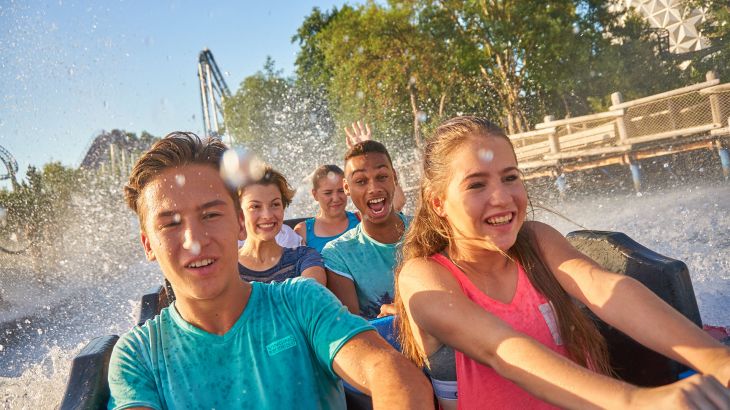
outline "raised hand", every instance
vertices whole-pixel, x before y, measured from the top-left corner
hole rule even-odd
[[[348,149],[351,148],[358,143],[372,139],[371,130],[368,124],[360,120],[356,122],[352,123],[352,129],[345,127],[346,142]]]

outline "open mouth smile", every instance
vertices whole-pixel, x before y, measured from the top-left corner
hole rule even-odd
[[[186,268],[200,268],[208,266],[212,264],[215,260],[210,258],[199,260],[186,265]]]
[[[374,198],[367,201],[367,206],[375,216],[380,216],[384,214],[386,209],[385,204],[385,199],[383,196],[378,198]]]
[[[515,215],[516,214],[509,212],[511,213],[494,216],[487,218],[486,223],[490,225],[496,226],[505,225],[511,223]]]

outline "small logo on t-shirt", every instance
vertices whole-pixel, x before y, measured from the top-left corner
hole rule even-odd
[[[549,329],[551,333],[553,339],[556,345],[561,345],[563,344],[560,333],[559,327],[553,307],[552,303],[548,302],[538,306],[539,309],[542,314]]]
[[[267,345],[266,349],[269,356],[273,356],[283,351],[294,347],[297,345],[296,340],[293,336],[290,335],[275,341]]]

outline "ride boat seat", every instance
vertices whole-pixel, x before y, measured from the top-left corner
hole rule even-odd
[[[633,277],[638,280],[697,325],[702,325],[687,267],[683,262],[663,256],[637,243],[623,233],[602,231],[576,231],[568,234],[567,239],[578,249],[606,269]],[[119,338],[115,334],[94,339],[74,358],[65,393],[60,410],[105,408],[109,395],[107,380],[109,360],[113,346]],[[675,382],[686,368],[677,363],[641,346],[616,329],[606,324],[591,314],[608,343],[611,362],[619,378],[641,386],[653,386]],[[163,286],[156,286],[143,296],[137,324],[141,324],[157,315],[161,310],[175,299],[168,282]],[[371,410],[372,406],[369,396],[346,388],[347,409],[352,410]],[[386,321],[375,324],[376,328],[394,347],[398,347],[392,332],[392,326]],[[288,225],[293,226],[305,219],[285,220]]]
[[[76,356],[73,360],[68,383],[60,406],[60,410],[96,410],[106,409],[110,393],[107,380],[109,360],[114,346],[120,337],[116,335],[108,335],[92,339]]]
[[[582,230],[569,233],[566,237],[573,246],[607,270],[629,276],[637,280],[651,290],[667,303],[702,329],[702,323],[688,269],[685,263],[659,254],[641,245],[622,233],[618,232]],[[642,386],[657,386],[671,383],[678,380],[680,374],[689,369],[685,366],[643,346],[615,328],[607,324],[585,309],[597,324],[608,345],[611,365],[618,377],[630,383]]]

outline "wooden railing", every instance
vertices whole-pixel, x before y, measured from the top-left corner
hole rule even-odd
[[[531,131],[510,135],[520,166],[528,177],[553,174],[558,167],[562,172],[590,168],[619,163],[630,163],[636,159],[702,148],[722,148],[723,139],[730,136],[730,84],[721,84],[713,72],[708,72],[705,82],[626,102],[620,93],[611,94],[612,105],[607,112],[557,120],[549,115]]]

